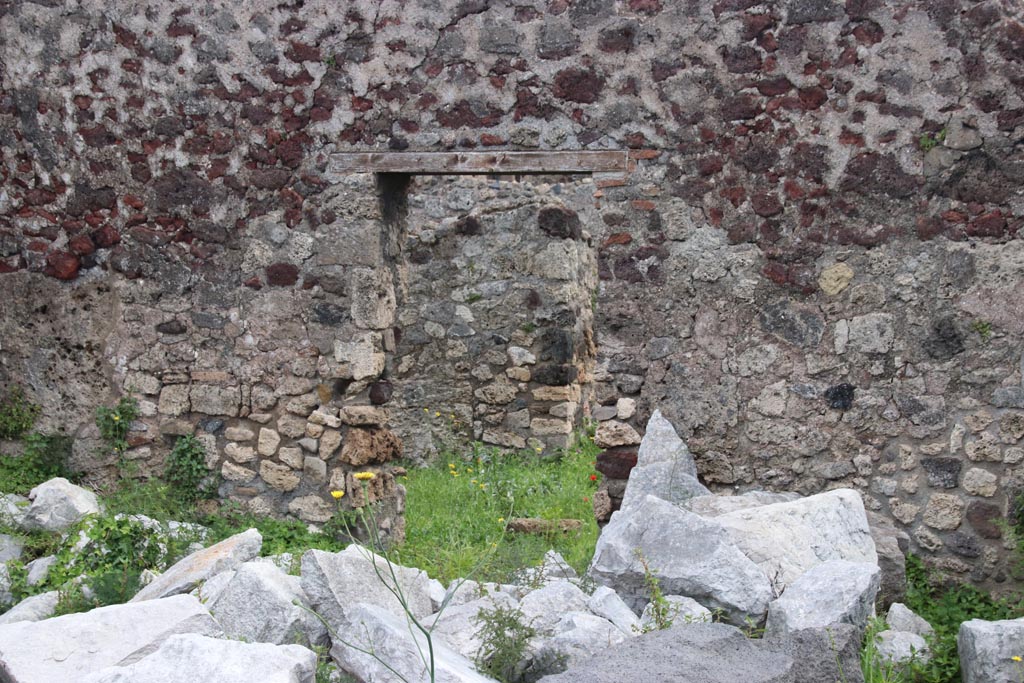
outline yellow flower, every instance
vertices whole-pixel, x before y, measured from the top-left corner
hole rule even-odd
[[[424,407],[423,410],[425,412],[429,412],[428,408]]]
[[[505,520],[503,517],[499,517],[498,519],[498,523],[501,524],[505,522]]]
[[[467,472],[473,473],[473,469],[471,468],[467,468]]]
[[[1012,661],[1018,662],[1022,662],[1022,657],[1020,656],[1014,656],[1010,658],[1012,659]]]
[[[366,481],[374,479],[376,475],[372,472],[358,472],[353,475],[355,479],[362,481]]]
[[[479,487],[481,490],[485,490],[486,486],[487,485],[481,484],[480,483]]]
[[[536,447],[535,450],[537,453],[541,453],[543,449],[542,447]]]
[[[440,417],[441,413],[439,411],[435,411],[435,417]]]
[[[455,469],[455,465],[452,463],[448,463],[448,467],[451,469]]]
[[[338,499],[342,498],[345,494],[345,492],[341,490],[332,490],[330,493],[333,498],[337,500]]]
[[[120,420],[120,416],[116,414],[115,413],[112,417],[112,418],[114,421],[118,421]]]

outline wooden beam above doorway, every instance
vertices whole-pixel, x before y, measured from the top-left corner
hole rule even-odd
[[[352,173],[390,173],[443,175],[454,174],[532,174],[567,173],[629,172],[629,156],[627,151],[604,150],[598,151],[577,150],[573,151],[490,151],[468,152],[374,152],[340,153],[331,155],[328,170],[329,174],[342,175]]]

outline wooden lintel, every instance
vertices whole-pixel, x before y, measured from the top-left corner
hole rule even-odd
[[[339,153],[331,155],[328,173],[340,175],[351,173],[462,174],[506,174],[628,172],[629,163],[628,153],[624,151],[495,151],[473,152],[381,152]]]

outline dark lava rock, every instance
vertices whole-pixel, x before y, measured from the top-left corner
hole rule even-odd
[[[161,334],[176,335],[184,334],[187,330],[187,328],[185,324],[179,320],[175,319],[174,320],[166,321],[156,325],[156,331]]]
[[[931,334],[923,342],[922,347],[929,356],[937,360],[947,360],[964,351],[965,347],[963,339],[956,326],[955,318],[949,316],[933,321]]]
[[[853,385],[846,383],[842,383],[828,388],[824,393],[825,398],[832,409],[847,410],[852,407],[855,389]]]
[[[369,398],[372,404],[377,405],[381,405],[390,401],[394,393],[393,385],[387,381],[378,381],[370,385],[369,390]]]
[[[553,237],[563,239],[580,239],[582,232],[581,223],[576,212],[560,207],[548,207],[541,210],[538,215],[538,226],[545,233]]]
[[[958,485],[959,477],[962,467],[962,462],[956,458],[935,457],[922,459],[922,464],[927,474],[929,485],[936,488],[944,488],[949,489],[954,488]]]

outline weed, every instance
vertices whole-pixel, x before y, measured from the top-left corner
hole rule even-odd
[[[474,292],[469,294],[466,298],[466,302],[471,304],[481,300],[484,296],[482,294]]]
[[[943,142],[946,136],[946,131],[944,127],[943,129],[934,134],[923,133],[918,140],[919,148],[926,153],[942,142]]]
[[[31,433],[24,440],[24,446],[22,454],[16,457],[0,457],[0,490],[7,493],[27,494],[34,487],[55,477],[63,477],[73,481],[77,479],[76,473],[72,472],[68,464],[72,442],[71,438],[63,434],[47,435]]]
[[[991,621],[1024,617],[1024,603],[1004,599],[1000,600],[977,588],[966,584],[944,587],[932,584],[936,577],[930,576],[921,559],[911,554],[907,559],[906,570],[908,583],[907,606],[930,623],[935,631],[928,643],[932,658],[926,664],[916,663],[912,666],[915,683],[950,683],[959,682],[961,677],[957,648],[957,635],[961,624],[971,619],[982,619]]]
[[[18,385],[12,385],[0,401],[0,439],[18,439],[32,428],[40,412],[40,407],[25,398],[22,388]]]
[[[634,548],[634,555],[643,568],[644,576],[644,582],[650,595],[651,621],[641,627],[633,626],[634,632],[645,633],[656,630],[664,630],[670,628],[678,612],[678,608],[672,605],[665,597],[660,587],[660,580],[655,576],[642,552],[639,548]]]
[[[113,408],[102,406],[97,408],[95,422],[100,432],[101,437],[111,451],[116,455],[119,469],[123,473],[126,468],[125,453],[129,446],[127,438],[132,423],[139,415],[138,401],[133,396],[126,396],[121,398]]]
[[[579,574],[584,573],[593,555],[597,532],[590,500],[598,484],[590,479],[597,450],[590,439],[583,438],[576,446],[552,457],[538,458],[535,451],[512,453],[477,445],[463,455],[448,454],[431,467],[411,468],[406,479],[406,542],[395,551],[402,564],[419,567],[443,582],[466,576],[482,556],[488,554],[492,560],[480,569],[479,580],[503,582],[517,569],[539,565],[547,549],[556,549]],[[494,548],[503,534],[505,521],[513,515],[552,519],[580,519],[584,526],[578,532],[543,535],[518,534]]]
[[[203,444],[190,434],[178,439],[167,459],[165,477],[175,497],[185,504],[193,504],[200,499],[212,497],[216,494],[217,482],[206,463],[206,452]]]
[[[971,329],[977,333],[983,342],[987,342],[990,338],[992,334],[992,325],[990,322],[982,320],[976,320],[971,324]]]
[[[888,629],[883,617],[875,617],[869,621],[864,637],[860,661],[865,683],[910,683],[906,676],[907,667],[881,661],[877,649],[877,635]]]
[[[537,325],[532,322],[527,322],[520,326],[520,329],[524,332],[528,334],[532,333],[537,329]]]
[[[310,530],[305,523],[292,519],[278,519],[257,516],[244,510],[238,504],[225,504],[218,514],[203,517],[198,520],[208,528],[208,539],[211,544],[251,528],[255,528],[259,530],[263,539],[261,555],[265,556],[286,553],[300,554],[309,549],[317,549],[335,552],[342,550],[349,545],[347,541],[338,539],[326,533],[317,533]]]
[[[514,683],[519,677],[518,667],[525,657],[530,639],[536,635],[536,630],[524,621],[525,616],[518,608],[495,605],[494,609],[480,608],[476,618],[479,628],[476,634],[481,640],[481,645],[475,659],[478,670],[482,673],[504,683]]]

